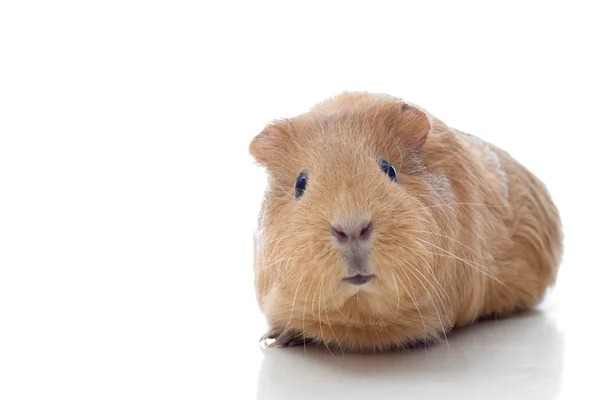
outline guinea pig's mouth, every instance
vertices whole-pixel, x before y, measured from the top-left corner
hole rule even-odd
[[[351,284],[356,285],[361,285],[365,284],[373,279],[375,276],[374,274],[366,275],[364,275],[359,273],[357,274],[343,278],[343,280]]]

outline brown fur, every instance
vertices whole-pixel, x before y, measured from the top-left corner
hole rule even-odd
[[[555,281],[562,254],[562,230],[558,212],[545,187],[536,177],[507,153],[472,136],[451,128],[428,113],[397,98],[366,93],[343,93],[316,106],[305,114],[272,123],[251,141],[250,154],[268,170],[268,186],[262,207],[255,239],[255,279],[257,299],[271,329],[268,337],[307,339],[345,350],[372,351],[389,349],[423,340],[438,340],[455,327],[467,325],[484,316],[503,315],[534,307]],[[343,281],[346,265],[331,232],[331,220],[356,215],[369,216],[374,224],[369,262],[376,279],[364,286],[352,286]],[[378,168],[378,156],[387,159],[398,171],[399,185],[393,182]],[[294,183],[301,170],[308,173],[308,184],[305,194],[299,199],[294,198]]]

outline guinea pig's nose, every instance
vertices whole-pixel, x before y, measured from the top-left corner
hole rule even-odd
[[[351,240],[367,240],[371,235],[373,228],[373,224],[371,220],[359,219],[346,219],[333,224],[332,229],[332,233],[337,240],[342,243]]]

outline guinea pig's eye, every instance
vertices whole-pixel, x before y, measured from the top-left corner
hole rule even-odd
[[[395,169],[390,163],[385,160],[381,159],[379,162],[381,170],[388,175],[388,176],[392,181],[397,182],[396,170]]]
[[[305,172],[302,172],[297,178],[295,184],[295,194],[296,198],[300,198],[303,194],[306,188],[307,184],[307,177]]]

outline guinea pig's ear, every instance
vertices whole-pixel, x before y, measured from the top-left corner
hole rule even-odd
[[[398,126],[396,127],[402,134],[403,139],[405,139],[408,145],[414,148],[419,148],[426,142],[431,126],[430,119],[426,113],[415,106],[405,103],[403,103],[400,108],[400,114],[398,120]]]
[[[253,138],[249,146],[250,155],[255,159],[258,164],[265,166],[271,162],[277,157],[282,155],[285,139],[285,133],[279,125],[275,123],[271,123],[264,128],[260,133]]]

